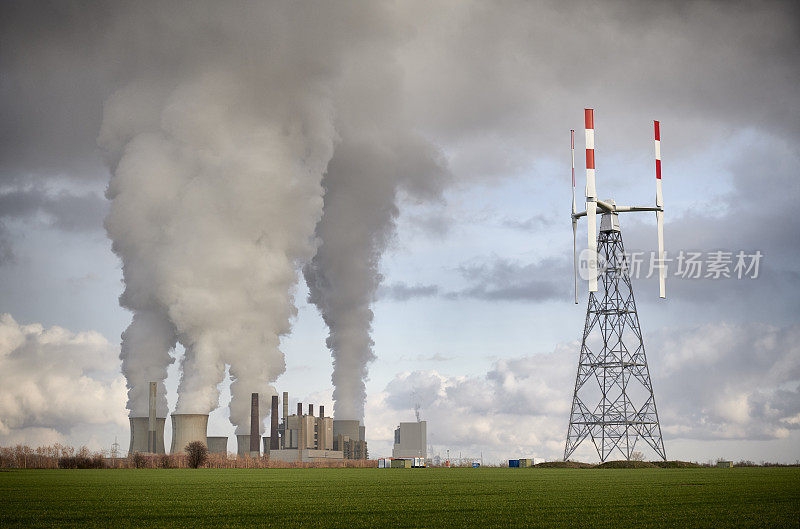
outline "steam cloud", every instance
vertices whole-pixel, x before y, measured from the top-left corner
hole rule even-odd
[[[185,347],[177,409],[178,413],[208,413],[218,406],[218,389],[228,365],[232,379],[231,419],[240,433],[249,431],[249,394],[258,391],[263,400],[276,392],[270,385],[285,369],[284,355],[279,349],[280,337],[290,331],[295,308],[292,294],[299,268],[315,254],[317,243],[314,232],[323,210],[322,178],[338,140],[335,122],[338,64],[351,45],[362,44],[358,31],[347,34],[330,30],[346,19],[350,23],[376,14],[364,6],[293,5],[252,6],[235,10],[209,5],[208,13],[162,20],[175,42],[167,51],[159,50],[157,60],[169,62],[174,54],[181,59],[174,71],[159,66],[129,82],[106,101],[99,143],[108,154],[113,176],[106,195],[113,202],[105,224],[115,252],[122,258],[125,289],[119,302],[134,313],[132,324],[123,335],[122,359],[129,390],[128,408],[136,415],[146,410],[146,381],[164,380],[176,341]],[[372,31],[376,21],[364,20],[364,27]],[[158,410],[165,412],[166,402],[161,398]],[[209,50],[209,41],[220,45]]]
[[[322,243],[313,260],[303,271],[310,290],[309,300],[317,306],[330,332],[326,342],[333,356],[334,414],[336,419],[362,420],[364,415],[365,385],[369,363],[374,357],[370,335],[373,315],[370,307],[382,278],[379,272],[380,259],[395,233],[395,222],[399,212],[397,203],[400,192],[404,190],[418,197],[435,197],[446,174],[432,148],[414,137],[395,131],[398,137],[353,140],[346,138],[337,148],[324,181],[326,189],[324,213],[316,231]]]

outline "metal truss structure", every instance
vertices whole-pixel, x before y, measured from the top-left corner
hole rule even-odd
[[[598,277],[601,286],[597,292],[590,292],[565,449],[564,460],[568,459],[586,438],[590,438],[603,462],[616,452],[630,460],[638,440],[643,440],[665,461],[666,456],[627,262],[618,222],[614,213],[605,213],[597,243],[598,257],[602,267]]]

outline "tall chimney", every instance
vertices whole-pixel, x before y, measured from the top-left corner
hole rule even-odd
[[[279,450],[278,425],[278,412],[279,400],[277,395],[273,395],[271,405],[271,422],[270,439],[270,443],[269,450]]]
[[[157,382],[150,382],[149,387],[149,412],[148,423],[147,444],[149,453],[157,453],[156,428],[157,424],[156,417],[156,406]]]
[[[302,412],[302,404],[303,403],[299,402],[297,404],[297,415],[298,417],[302,417],[303,413]]]
[[[289,401],[288,392],[283,392],[283,414],[284,422],[287,417],[288,417],[289,413],[288,414],[289,406]]]
[[[309,404],[308,407],[308,415],[313,417],[313,404]]]
[[[324,412],[324,405],[321,405],[320,408],[319,412],[319,416],[320,418],[324,418],[325,417]]]
[[[251,457],[256,457],[260,455],[259,438],[260,438],[259,411],[259,393],[252,393],[251,398],[251,410],[250,433],[250,453]]]

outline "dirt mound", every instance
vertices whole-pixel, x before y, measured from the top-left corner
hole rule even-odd
[[[636,461],[620,460],[618,461],[608,461],[597,466],[594,468],[607,469],[629,469],[652,468],[658,468],[655,464],[643,461]]]
[[[653,461],[652,464],[658,467],[663,468],[701,468],[700,464],[692,462],[680,461],[674,460],[676,461]]]
[[[551,462],[547,462],[536,464],[534,468],[563,468],[580,469],[593,468],[594,465],[587,463],[568,461],[555,461]]]

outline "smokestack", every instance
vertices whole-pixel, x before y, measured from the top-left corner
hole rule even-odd
[[[308,415],[313,417],[314,413],[313,412],[313,404],[309,404],[308,407]]]
[[[148,442],[148,453],[157,453],[157,446],[156,429],[157,425],[156,416],[156,406],[157,386],[157,382],[150,382],[149,387],[149,405],[148,428],[147,440]]]
[[[324,418],[324,405],[321,405],[320,407],[319,416],[320,418]]]
[[[278,425],[278,412],[279,400],[277,395],[273,395],[271,403],[271,418],[270,441],[269,450],[279,450]]]
[[[259,402],[259,393],[252,393],[251,398],[251,408],[250,431],[250,453],[251,457],[258,457],[260,454],[260,445]]]
[[[288,414],[289,407],[288,396],[288,392],[283,392],[283,414],[284,422],[287,417],[288,417],[289,413]]]
[[[302,417],[303,413],[302,412],[302,404],[303,403],[299,402],[297,404],[297,415],[298,417]]]

